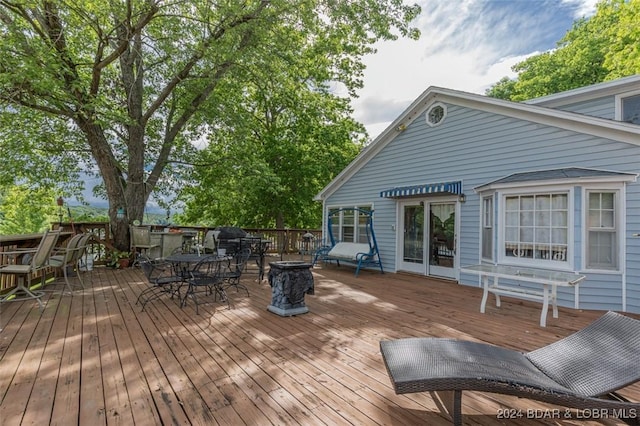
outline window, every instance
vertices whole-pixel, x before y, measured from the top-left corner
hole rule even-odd
[[[487,259],[493,259],[493,197],[486,197],[482,199],[482,244],[482,258]]]
[[[446,116],[447,111],[445,105],[440,103],[436,103],[431,106],[428,110],[426,114],[426,121],[429,126],[435,126],[441,124]]]
[[[530,260],[535,260],[537,265],[541,262],[549,262],[549,264],[560,262],[567,263],[568,259],[569,224],[568,193],[547,193],[505,196],[504,223],[504,241],[503,254],[506,259],[515,260],[521,260],[525,263]]]
[[[331,223],[332,227],[331,231],[336,241],[368,243],[367,216],[354,208],[368,212],[372,210],[371,205],[365,206],[355,206],[331,208],[329,214],[331,217]],[[345,210],[338,210],[340,209],[347,209]]]
[[[587,249],[586,262],[586,267],[590,269],[618,269],[618,230],[616,206],[618,197],[616,191],[588,191],[587,196],[586,245]]]
[[[621,121],[637,124],[640,124],[640,94],[636,95],[627,97],[621,99],[622,106]]]

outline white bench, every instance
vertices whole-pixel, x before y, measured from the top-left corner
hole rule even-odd
[[[339,242],[328,252],[327,257],[338,260],[342,259],[343,260],[355,262],[360,261],[359,256],[367,256],[372,254],[369,245],[365,243]]]
[[[495,296],[497,308],[501,306],[500,295],[522,299],[542,302],[542,310],[540,320],[540,326],[545,327],[549,303],[551,304],[554,318],[558,318],[557,299],[557,286],[572,287],[577,285],[587,277],[573,272],[558,271],[542,269],[501,265],[481,264],[461,267],[461,272],[478,274],[481,278],[484,290],[480,311],[484,314],[489,292]],[[534,290],[505,283],[499,283],[499,278],[543,285],[541,291]],[[489,279],[493,277],[493,283]]]
[[[356,269],[355,274],[357,277],[361,267],[376,266],[380,268],[381,273],[383,273],[383,268],[376,249],[370,246],[366,243],[340,242],[331,247],[321,247],[316,252],[313,263],[314,265],[318,260],[327,261],[336,261],[339,266],[341,261],[345,261],[356,264]]]

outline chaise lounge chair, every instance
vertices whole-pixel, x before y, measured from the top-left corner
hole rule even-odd
[[[556,342],[531,352],[525,353],[487,344],[461,340],[434,338],[407,338],[380,342],[381,353],[396,394],[430,391],[443,401],[455,425],[462,425],[461,402],[463,390],[508,394],[581,410],[595,410],[631,424],[637,424],[640,417],[640,403],[630,402],[613,392],[640,380],[640,321],[614,312],[608,312],[585,328]]]

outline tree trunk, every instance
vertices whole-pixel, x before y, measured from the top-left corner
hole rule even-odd
[[[280,212],[277,212],[275,220],[276,224],[276,229],[283,229],[285,226],[284,220],[284,216],[283,212],[279,211]]]
[[[136,181],[126,180],[113,154],[110,146],[101,128],[96,124],[84,119],[77,119],[77,123],[86,136],[87,140],[104,182],[109,205],[108,213],[115,247],[122,251],[128,251],[130,247],[129,225],[135,220],[142,220],[144,209],[149,192],[139,189],[146,187],[142,181],[142,174],[138,176]]]

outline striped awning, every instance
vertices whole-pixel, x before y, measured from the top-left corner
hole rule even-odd
[[[380,197],[387,198],[391,198],[408,197],[425,195],[442,193],[457,194],[462,194],[462,181],[454,181],[452,182],[433,183],[411,186],[397,187],[380,192]]]

